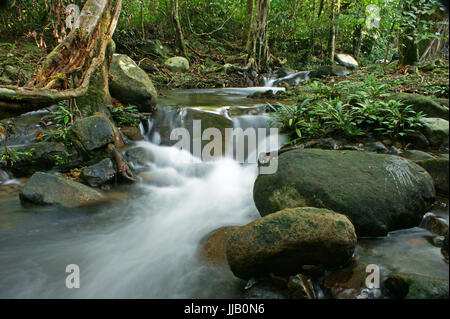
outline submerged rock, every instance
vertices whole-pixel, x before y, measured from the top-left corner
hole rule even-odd
[[[436,147],[443,146],[449,146],[449,121],[439,118],[422,118],[424,133],[430,142],[431,145]]]
[[[154,155],[149,149],[142,147],[136,146],[138,147],[133,147],[125,151],[125,156],[127,160],[132,166],[135,169],[142,167],[149,163],[154,161]]]
[[[123,103],[137,106],[138,110],[141,112],[152,112],[156,106],[157,94],[152,82],[146,73],[128,56],[119,54],[114,54],[111,64],[110,71],[112,78],[109,88],[112,96],[116,98]]]
[[[417,161],[415,162],[422,167],[430,174],[433,179],[435,186],[437,192],[448,195],[449,193],[449,158],[440,157],[438,158],[431,158],[423,160]]]
[[[189,62],[186,58],[177,56],[167,59],[164,64],[170,71],[184,73],[189,71]]]
[[[110,123],[105,117],[97,115],[87,117],[76,120],[71,129],[72,132],[83,146],[85,150],[90,151],[101,148],[105,146],[110,143],[114,143],[114,135],[113,130]]]
[[[68,179],[62,176],[53,175],[41,172],[37,172],[30,178],[20,191],[20,200],[24,203],[29,203],[41,205],[47,205],[56,204],[70,208],[89,204],[103,199],[104,197],[100,192],[87,186]]]
[[[113,162],[108,157],[96,164],[86,167],[82,170],[79,177],[92,187],[98,187],[109,182],[114,178],[116,171],[114,168]]]
[[[369,274],[366,270],[367,264],[354,261],[342,269],[336,270],[327,276],[323,281],[323,285],[332,298],[337,299],[366,299],[381,298],[381,290],[373,288],[369,290],[366,285],[366,279]]]
[[[382,236],[393,230],[418,226],[423,216],[430,209],[435,197],[435,191],[432,178],[423,168],[413,162],[395,155],[388,155],[354,151],[336,151],[313,149],[287,151],[278,156],[278,168],[276,173],[268,175],[260,174],[255,181],[253,193],[254,201],[261,215],[265,216],[288,207],[323,207],[348,216],[355,227],[358,236]]]
[[[387,296],[396,299],[449,299],[449,284],[448,279],[440,279],[414,274],[395,274],[389,276],[384,282],[384,286]]]
[[[257,276],[263,276],[272,273],[278,275],[294,275],[300,272],[303,265],[316,265],[335,266],[343,264],[351,258],[356,244],[356,235],[353,226],[346,216],[328,210],[309,207],[286,209],[254,221],[234,231],[227,243],[226,255],[232,272],[238,277],[246,279]]]

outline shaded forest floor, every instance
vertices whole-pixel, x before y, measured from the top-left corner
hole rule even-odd
[[[190,70],[186,73],[172,73],[163,65],[166,58],[176,55],[170,43],[157,40],[135,41],[128,43],[125,37],[119,37],[119,41],[116,40],[117,53],[127,54],[149,75],[158,91],[164,89],[181,88],[185,89],[196,88],[211,88],[261,86],[263,83],[254,83],[249,79],[247,74],[238,71],[230,72],[225,72],[224,65],[231,64],[243,67],[246,62],[246,56],[241,46],[222,41],[219,46],[215,39],[202,43],[196,43],[194,48],[188,45],[190,65]],[[375,76],[380,90],[388,90],[392,92],[398,92],[417,93],[435,98],[442,99],[442,104],[448,106],[449,71],[448,66],[448,61],[442,60],[427,62],[418,69],[417,73],[409,74],[406,69],[400,69],[395,62],[384,67],[380,63],[361,67],[346,78],[329,77],[319,82],[329,86],[342,81],[362,81],[369,75]],[[50,52],[50,48],[44,49],[38,48],[32,39],[23,37],[9,42],[0,41],[0,85],[24,85],[33,74],[44,57]],[[286,99],[293,99],[302,93],[302,87],[310,85],[311,81],[300,82],[298,87],[289,90],[277,98]],[[311,66],[300,67],[296,64],[298,71],[310,70]]]

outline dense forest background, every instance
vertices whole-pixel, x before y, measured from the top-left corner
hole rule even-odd
[[[257,37],[258,27],[267,33],[262,40],[267,42],[268,51],[266,59],[273,65],[286,63],[292,68],[304,68],[310,64],[327,64],[336,52],[350,53],[364,66],[381,59],[390,59],[401,43],[411,42],[408,46],[418,45],[418,57],[409,58],[408,64],[418,59],[433,58],[446,52],[448,45],[448,17],[437,1],[419,0],[312,0],[305,1],[287,0],[220,0],[214,1],[198,0],[194,1],[180,0],[125,0],[122,6],[122,12],[114,37],[118,50],[136,59],[145,57],[154,59],[169,54],[158,49],[159,41],[166,47],[177,49],[174,53],[206,62],[206,68],[217,56],[230,55],[230,51],[251,53],[256,49],[251,39]],[[42,47],[52,47],[69,32],[65,21],[67,17],[66,6],[73,3],[81,8],[85,0],[6,0],[0,14],[0,33],[3,41],[25,35]]]

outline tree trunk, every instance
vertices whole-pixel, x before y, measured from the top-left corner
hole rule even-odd
[[[249,50],[249,62],[252,58],[255,64],[254,66],[257,72],[263,72],[268,70],[269,66],[269,50],[268,45],[267,26],[268,16],[270,5],[270,0],[256,0],[256,3],[254,15],[254,20],[252,26],[251,44]]]
[[[311,19],[311,29],[310,42],[309,40],[310,45],[309,56],[310,57],[314,56],[314,50],[316,33],[315,22],[316,3],[316,0],[313,0],[313,5]]]
[[[337,29],[336,20],[336,0],[332,0],[331,7],[331,26],[330,30],[329,47],[329,55],[330,63],[333,63],[334,61],[336,45],[336,33]]]
[[[177,45],[181,53],[184,57],[188,57],[187,51],[185,43],[184,37],[181,26],[179,14],[179,4],[178,0],[171,0],[171,14],[173,25],[174,26]]]
[[[419,60],[419,48],[416,42],[415,33],[415,26],[411,26],[411,24],[404,24],[402,32],[400,33],[398,49],[399,53],[399,64],[403,66],[408,65],[414,65],[418,64]],[[412,9],[408,3],[404,2],[403,5],[403,10],[404,12],[408,11],[412,11]],[[412,18],[404,15],[403,19],[410,19]]]
[[[14,116],[49,106],[63,100],[75,100],[79,109],[85,114],[91,114],[98,111],[105,112],[111,103],[108,86],[108,71],[110,59],[107,57],[112,55],[111,39],[113,34],[120,14],[121,0],[116,0],[113,9],[113,0],[87,0],[79,16],[79,27],[72,30],[69,34],[45,59],[36,76],[24,87],[7,86],[0,88],[0,119]]]
[[[362,26],[363,25],[359,24],[357,25],[356,25],[353,37],[353,56],[357,61],[359,58],[360,50],[361,46],[362,30]]]
[[[247,0],[246,11],[246,16],[244,24],[243,34],[244,34],[243,38],[245,42],[246,48],[247,52],[249,48],[251,43],[251,32],[252,28],[253,12],[253,8],[254,0]]]

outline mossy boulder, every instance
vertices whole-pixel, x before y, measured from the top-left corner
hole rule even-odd
[[[443,194],[449,194],[449,159],[444,157],[440,157],[438,158],[431,158],[423,160],[417,161],[415,162],[425,169],[432,177],[435,184],[436,191]]]
[[[448,279],[433,278],[416,274],[392,274],[384,281],[384,288],[388,297],[396,299],[449,299],[449,283]]]
[[[276,174],[260,174],[255,181],[253,195],[256,206],[262,217],[288,207],[320,207],[329,209],[346,215],[355,226],[358,236],[385,236],[389,231],[417,226],[420,222],[423,215],[430,209],[435,197],[435,190],[432,178],[423,168],[411,161],[395,155],[376,154],[357,151],[342,151],[313,149],[288,151],[278,156],[278,168]]]
[[[310,72],[309,74],[310,78],[320,78],[328,76],[338,76],[345,77],[349,74],[351,73],[348,69],[342,66],[334,65],[330,66],[322,66],[317,69]]]
[[[439,118],[422,118],[423,126],[423,130],[424,134],[429,140],[431,145],[435,147],[445,146],[449,146],[449,121]]]
[[[128,56],[119,54],[114,54],[112,60],[110,70],[110,74],[112,78],[109,85],[111,95],[123,103],[137,106],[138,110],[141,112],[152,112],[156,106],[157,96],[157,92],[147,74]]]
[[[39,142],[28,145],[11,148],[9,153],[14,159],[10,170],[18,177],[27,177],[38,171],[46,171],[63,164],[67,164],[71,161],[75,161],[77,165],[79,163],[76,158],[77,156],[73,150],[69,152],[69,151],[64,144],[55,142]],[[5,150],[0,150],[0,157],[1,157]]]
[[[228,262],[233,273],[238,277],[246,279],[257,276],[263,276],[271,273],[279,275],[293,275],[299,273],[304,265],[313,265],[336,266],[346,263],[352,256],[357,240],[354,228],[347,217],[329,210],[309,207],[288,208],[254,221],[234,231],[228,240],[226,253]]]
[[[40,205],[48,205],[55,204],[71,208],[93,203],[101,200],[105,197],[100,192],[87,186],[64,177],[41,172],[37,172],[28,180],[19,193],[20,200],[24,203],[30,203]]]
[[[104,147],[108,144],[114,142],[114,135],[113,130],[109,121],[105,117],[98,115],[95,115],[77,120],[72,126],[71,131],[87,152]]]
[[[189,62],[186,58],[178,56],[174,57],[172,57],[166,60],[164,64],[168,69],[172,72],[184,73],[189,71],[190,65],[189,67]]]
[[[401,154],[401,156],[414,161],[419,161],[423,160],[432,159],[434,158],[434,156],[426,152],[425,152],[418,150],[407,150]]]
[[[437,103],[431,98],[423,95],[406,93],[400,93],[396,94],[392,94],[387,97],[388,100],[394,100],[402,102],[406,105],[410,105],[412,109],[416,112],[423,112],[426,116],[431,117],[441,118],[447,120],[449,119],[449,110],[448,108]]]

